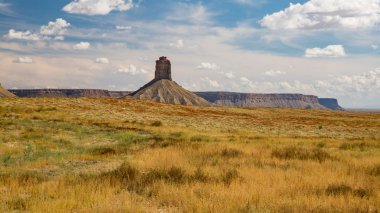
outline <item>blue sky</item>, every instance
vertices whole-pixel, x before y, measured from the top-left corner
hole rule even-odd
[[[99,88],[113,90],[135,90],[153,77],[155,59],[162,55],[168,56],[172,60],[174,80],[188,89],[196,91],[225,91],[267,93],[297,93],[317,95],[321,97],[336,97],[346,107],[380,108],[380,0],[309,0],[300,1],[278,0],[221,0],[199,1],[185,0],[181,1],[125,0],[0,0],[0,82],[8,88]]]

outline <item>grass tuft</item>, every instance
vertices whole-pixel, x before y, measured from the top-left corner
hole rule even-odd
[[[314,149],[308,149],[300,147],[290,146],[289,147],[279,148],[275,148],[272,152],[272,157],[275,157],[280,159],[289,160],[293,159],[302,160],[312,160],[316,161],[323,162],[329,159],[333,159],[330,155],[330,154],[318,148]]]
[[[345,184],[330,184],[326,190],[326,194],[330,196],[334,196],[345,195],[352,192],[352,188],[349,186]]]

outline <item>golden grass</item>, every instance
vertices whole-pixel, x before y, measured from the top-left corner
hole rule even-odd
[[[289,109],[262,109],[185,107],[131,99],[0,99],[0,194],[0,212],[24,211],[29,212],[243,212],[380,212],[380,114]]]

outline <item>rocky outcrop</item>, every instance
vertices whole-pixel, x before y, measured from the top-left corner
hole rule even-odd
[[[26,89],[24,90],[10,90],[10,93],[11,92],[19,97],[27,97],[31,98],[36,97],[52,97],[59,98],[57,97],[66,98],[79,98],[83,97],[92,98],[117,98],[128,95],[131,92],[113,91],[104,90],[96,89]]]
[[[182,105],[205,106],[212,105],[208,101],[187,90],[183,88],[175,82],[165,79],[156,81],[148,87],[143,88],[145,89],[140,90],[132,96],[134,98],[151,100],[163,103],[177,104]]]
[[[212,103],[219,106],[225,106],[248,107],[254,107],[277,108],[290,108],[313,109],[327,109],[326,107],[320,104],[317,96],[297,94],[262,94],[244,93],[222,92],[196,92],[196,94],[202,97]]]
[[[159,58],[156,62],[155,78],[151,81],[142,87],[138,90],[130,94],[129,97],[140,99],[144,99],[156,101],[163,103],[176,104],[184,105],[207,106],[211,105],[208,101],[185,89],[172,80],[171,75],[171,62],[164,56]]]
[[[172,80],[171,73],[171,62],[166,58],[168,57],[163,56],[158,59],[160,60],[156,60],[155,75],[154,81],[155,80],[159,80],[163,79]]]
[[[7,90],[1,86],[1,83],[0,86],[0,98],[12,98],[17,96]]]
[[[344,111],[344,107],[343,109],[338,103],[338,100],[333,98],[320,98],[318,99],[319,103],[320,104],[324,106],[329,109],[341,111]]]

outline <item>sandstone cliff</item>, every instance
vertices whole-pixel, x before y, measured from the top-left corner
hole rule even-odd
[[[291,108],[314,109],[327,109],[326,107],[320,104],[317,96],[297,94],[262,94],[244,93],[222,92],[196,92],[196,94],[202,97],[212,103],[219,106],[226,106],[249,107],[255,107],[278,108]]]
[[[344,110],[338,103],[337,99],[327,98],[317,98],[316,96],[293,94],[265,94],[243,93],[217,92],[195,92],[197,95],[210,102],[220,106],[256,107],[264,107],[309,108],[309,107],[314,108],[321,109],[321,105],[326,108],[334,110]],[[134,93],[127,91],[114,91],[91,89],[34,89],[32,90],[8,90],[20,97],[55,97],[78,98],[84,97],[99,98],[121,98]],[[154,82],[148,86],[154,85]]]
[[[326,107],[327,108],[334,110],[342,111],[345,109],[343,108],[338,104],[338,100],[333,98],[320,98],[318,99],[319,103],[320,104]]]
[[[104,98],[115,97],[121,95],[120,93],[127,94],[124,92],[111,92],[107,90],[93,89],[26,89],[24,90],[11,90],[9,91],[13,93],[20,97],[46,97],[79,98],[83,97],[94,98]]]

